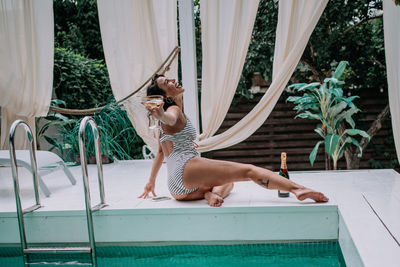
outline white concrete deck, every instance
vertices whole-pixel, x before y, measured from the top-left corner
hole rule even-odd
[[[251,213],[253,217],[249,217],[241,223],[250,225],[265,212],[270,212],[270,218],[280,217],[279,208],[284,209],[292,223],[304,226],[309,221],[293,214],[297,211],[326,211],[326,226],[322,219],[316,216],[316,224],[310,228],[322,226],[331,229],[331,224],[336,219],[331,216],[333,210],[337,215],[337,230],[336,237],[340,242],[342,250],[352,250],[361,257],[362,265],[357,259],[358,255],[349,258],[345,255],[348,266],[398,266],[400,259],[400,175],[392,170],[378,170],[302,172],[290,172],[292,180],[303,185],[324,192],[331,200],[326,204],[316,204],[308,200],[300,202],[293,197],[282,199],[277,197],[277,192],[264,189],[250,182],[236,183],[232,193],[225,201],[222,208],[210,208],[204,200],[185,202],[179,202],[174,199],[156,202],[151,199],[138,199],[149,176],[151,161],[142,161],[126,161],[104,165],[104,171],[106,202],[110,205],[100,212],[103,216],[110,216],[119,212],[132,213],[142,223],[152,223],[148,216],[151,210],[157,211],[157,221],[161,221],[171,213],[178,214],[190,222],[194,218],[186,214],[205,213],[215,216],[235,211],[226,220],[235,220],[238,214]],[[43,208],[39,210],[45,214],[58,214],[62,211],[72,214],[84,210],[84,200],[80,165],[69,168],[79,182],[73,187],[65,177],[60,177],[63,173],[58,171],[43,178],[53,194],[48,198],[41,196]],[[0,173],[0,245],[13,242],[1,240],[1,236],[6,236],[8,231],[17,231],[17,226],[10,230],[7,223],[10,218],[15,219],[15,202],[10,168],[2,167]],[[20,186],[24,208],[33,203],[32,177],[27,170],[19,167]],[[99,199],[96,170],[96,165],[89,165],[90,184],[92,192],[92,205],[97,204]],[[155,188],[158,196],[170,196],[166,187],[166,166],[162,166]],[[242,240],[239,232],[236,240]]]

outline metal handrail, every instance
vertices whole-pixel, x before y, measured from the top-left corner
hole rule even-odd
[[[39,193],[38,188],[38,177],[36,157],[36,146],[34,137],[30,128],[28,124],[21,120],[17,120],[10,126],[9,138],[8,142],[10,155],[13,180],[16,203],[18,222],[20,237],[21,244],[22,250],[27,249],[27,246],[25,230],[24,219],[23,215],[26,213],[31,212],[37,209],[41,208]],[[16,130],[19,125],[23,126],[29,142],[29,145],[31,164],[36,204],[24,210],[22,208],[20,196],[20,190],[19,185],[17,164],[15,150],[14,141]],[[26,262],[26,256],[23,252],[24,258],[24,262]]]
[[[93,223],[92,212],[96,211],[106,206],[104,194],[103,170],[102,165],[102,160],[100,146],[100,142],[99,131],[97,126],[93,118],[89,116],[85,116],[82,120],[80,124],[79,133],[79,144],[80,156],[84,188],[86,210],[89,239],[91,250],[92,261],[96,266],[96,253],[94,232]],[[95,146],[95,153],[98,173],[98,177],[100,198],[100,203],[92,208],[91,203],[89,184],[86,152],[85,137],[86,128],[87,124],[90,124],[94,138]]]
[[[97,266],[95,241],[93,223],[92,213],[106,206],[104,194],[104,184],[101,153],[100,148],[100,141],[98,128],[92,117],[85,117],[81,122],[79,132],[79,145],[83,178],[86,211],[88,231],[90,247],[75,247],[69,248],[65,247],[57,248],[50,248],[40,247],[28,248],[26,238],[24,219],[23,214],[31,212],[41,207],[38,186],[39,182],[38,177],[36,157],[36,149],[35,139],[28,124],[21,120],[15,121],[10,128],[9,139],[9,148],[16,203],[19,229],[21,245],[24,263],[29,265],[35,263],[29,263],[28,255],[36,253],[91,253],[92,266]],[[14,139],[16,130],[19,125],[22,125],[28,137],[31,163],[35,195],[36,204],[26,209],[22,209],[18,176],[17,162],[14,143]],[[91,124],[92,132],[94,137],[100,195],[100,203],[93,207],[91,206],[87,164],[85,141],[85,132],[87,124]],[[83,265],[81,263],[73,262],[71,264]]]

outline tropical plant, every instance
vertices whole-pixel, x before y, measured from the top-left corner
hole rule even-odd
[[[98,113],[94,114],[93,117],[97,124],[101,135],[103,135],[102,140],[104,144],[104,149],[109,157],[120,160],[141,159],[143,158],[142,153],[142,148],[144,144],[143,140],[138,136],[129,119],[126,112],[117,104],[114,102],[109,104]],[[94,148],[92,152],[94,156]]]
[[[101,149],[102,153],[112,160],[116,159],[121,160],[139,159],[143,158],[142,153],[142,148],[144,144],[143,140],[138,136],[125,112],[120,106],[113,102],[103,108],[100,112],[93,115],[99,130],[100,136]],[[75,117],[71,118],[55,113],[43,118],[47,120],[39,129],[38,135],[43,136],[46,141],[52,145],[51,150],[58,148],[66,161],[76,161],[79,154],[79,140],[78,136],[80,124],[82,118]],[[91,131],[87,129],[85,138],[87,146],[87,157],[89,158],[95,155],[94,143],[94,139]],[[58,131],[58,136],[49,136],[44,134],[50,125],[54,125]],[[53,103],[63,103],[59,101],[53,101]]]
[[[359,129],[355,129],[355,123],[352,116],[360,111],[353,102],[359,96],[344,97],[341,86],[345,83],[339,79],[343,74],[348,63],[342,60],[330,78],[325,78],[323,84],[316,82],[308,84],[304,83],[294,84],[288,87],[295,93],[303,94],[300,96],[291,96],[287,98],[287,102],[292,102],[297,105],[293,108],[298,112],[302,112],[295,117],[319,120],[321,122],[315,130],[324,140],[317,142],[309,157],[311,165],[313,165],[320,145],[324,142],[326,155],[331,158],[333,162],[333,169],[337,170],[337,161],[342,158],[347,147],[352,144],[360,148],[360,152],[358,156],[362,157],[362,149],[357,140],[353,137],[357,135],[370,139],[369,135],[364,131]],[[351,128],[346,129],[345,125],[349,125]]]
[[[46,117],[40,117],[36,118],[35,124],[35,128],[37,144],[37,149],[39,150],[41,149],[40,144],[40,140],[42,136],[48,143],[52,145],[48,151],[51,151],[58,147],[57,142],[55,138],[45,134],[48,129],[52,126],[57,128],[62,127],[67,123],[68,123],[70,119],[62,114],[50,112]],[[61,100],[57,99],[52,99],[50,105],[53,106],[61,106],[65,107],[65,102]]]

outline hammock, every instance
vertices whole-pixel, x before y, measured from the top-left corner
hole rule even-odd
[[[178,54],[180,50],[180,49],[177,45],[168,56],[166,59],[154,73],[137,89],[133,92],[127,96],[116,102],[118,105],[122,105],[122,103],[137,93],[152,79],[155,74],[163,74],[169,70],[172,63]],[[50,106],[49,110],[57,113],[73,115],[91,115],[101,110],[106,106],[96,107],[98,108],[82,109],[71,109],[63,108],[52,106]],[[160,73],[160,71],[164,65],[165,66],[163,70]]]

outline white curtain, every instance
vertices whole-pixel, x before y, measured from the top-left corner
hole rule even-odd
[[[199,142],[199,152],[207,151],[225,148],[233,145],[242,141],[248,137],[258,129],[268,117],[287,84],[300,59],[310,37],[328,1],[329,0],[286,0],[284,1],[279,1],[279,12],[275,46],[273,70],[273,80],[268,90],[254,109],[235,125],[223,133],[206,139]],[[224,90],[224,88],[215,88],[215,90]],[[230,79],[233,77],[225,77],[225,79]],[[226,99],[220,99],[221,102]]]
[[[203,140],[212,136],[220,126],[224,119],[229,108],[239,81],[250,40],[257,11],[259,0],[202,0],[200,8],[202,35],[202,71],[201,110],[203,131],[198,140]]]
[[[113,93],[117,101],[125,97],[135,90],[155,72],[177,44],[177,11],[176,0],[120,0],[116,1],[106,0],[98,0],[99,20],[105,57]],[[124,105],[130,119],[136,131],[151,148],[157,149],[157,141],[154,137],[154,133],[148,129],[147,110],[141,105],[139,97],[132,97]],[[177,78],[177,60],[175,60],[170,70],[166,75]],[[140,94],[146,94],[144,89]]]
[[[11,124],[17,119],[22,119],[28,123],[33,131],[35,130],[34,118],[46,115],[50,104],[52,91],[54,42],[53,0],[34,0],[30,1],[22,0],[0,0],[0,103],[2,116],[1,125],[1,132],[0,149],[8,149],[8,135]],[[23,149],[27,148],[27,142],[24,142],[26,136],[19,130],[16,135],[15,144],[16,149]]]
[[[400,160],[400,33],[399,29],[400,25],[400,6],[396,6],[393,0],[383,0],[384,20],[384,33],[385,49],[388,85],[389,101],[392,123],[393,134],[397,153],[398,160]]]

